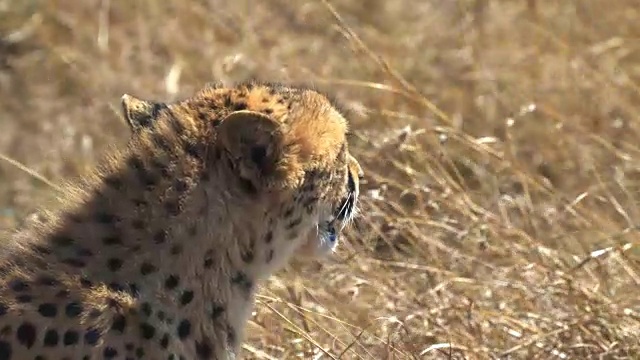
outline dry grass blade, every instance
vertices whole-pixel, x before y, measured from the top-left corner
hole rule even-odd
[[[229,83],[254,77],[266,80],[309,83],[341,100],[351,123],[350,148],[365,168],[359,216],[332,260],[292,267],[269,280],[262,291],[242,355],[247,359],[545,359],[640,358],[640,255],[636,232],[640,211],[640,92],[639,50],[640,13],[634,0],[549,1],[324,0],[241,2],[179,0],[130,2],[122,0],[83,1],[0,1],[0,153],[11,154],[38,169],[45,167],[53,180],[74,176],[115,142],[124,142],[128,134],[120,116],[118,100],[123,93],[170,100],[186,96],[209,80]],[[0,160],[8,164],[0,174],[0,226],[8,228],[16,224],[15,214],[27,212],[42,202],[40,183],[59,190],[48,178],[2,154]],[[38,182],[21,181],[25,173]]]
[[[45,184],[55,190],[61,192],[62,188],[56,185],[40,174],[34,170],[19,162],[5,155],[0,153],[0,160],[2,160],[23,172],[27,174],[33,178]]]

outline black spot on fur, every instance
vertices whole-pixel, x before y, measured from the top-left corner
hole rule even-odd
[[[170,118],[169,124],[171,127],[174,133],[179,136],[182,135],[185,130],[184,126],[178,119],[174,117],[172,113],[170,112],[172,116]]]
[[[117,350],[115,348],[111,347],[105,347],[103,351],[103,355],[105,359],[111,359],[115,358],[118,354]]]
[[[118,217],[112,214],[100,211],[95,214],[95,220],[99,223],[107,225],[113,224],[121,219],[118,218]]]
[[[248,293],[252,290],[253,286],[253,283],[245,273],[239,271],[235,275],[231,280],[232,284],[237,285],[245,292]]]
[[[146,228],[146,223],[144,220],[140,219],[134,219],[131,223],[131,225],[134,229],[139,230]]]
[[[55,317],[57,314],[57,308],[56,304],[52,303],[43,303],[38,307],[38,311],[40,315],[44,317],[51,318]]]
[[[172,154],[172,148],[168,140],[160,133],[156,132],[153,136],[153,140],[154,144],[168,154]]]
[[[175,191],[179,193],[183,193],[184,192],[188,189],[188,185],[186,181],[182,179],[176,179],[173,186]]]
[[[250,181],[244,178],[240,177],[238,179],[238,183],[243,191],[250,195],[256,195],[258,191],[254,184]]]
[[[184,150],[186,154],[193,158],[197,159],[201,159],[201,152],[196,144],[190,143],[186,143],[184,146]]]
[[[52,252],[48,247],[41,245],[33,244],[31,247],[34,252],[41,255],[48,255],[52,253]]]
[[[111,297],[109,297],[106,301],[108,307],[113,308],[120,308],[120,305],[117,300]]]
[[[173,216],[178,216],[181,212],[181,207],[178,201],[175,201],[171,200],[166,202],[165,202],[164,206],[166,211],[168,215]]]
[[[129,293],[132,297],[137,298],[139,295],[139,290],[137,284],[133,283],[129,283],[128,285],[129,291],[128,291]]]
[[[77,268],[83,268],[86,266],[86,262],[84,260],[76,258],[69,258],[62,260],[63,263],[70,266]]]
[[[21,292],[25,291],[29,289],[29,285],[24,281],[19,279],[14,279],[9,282],[9,288],[14,291],[17,292]]]
[[[23,322],[17,329],[16,334],[17,339],[20,344],[30,349],[33,345],[36,339],[37,335],[36,327],[31,323],[27,322]]]
[[[164,163],[157,160],[153,160],[152,162],[152,166],[158,171],[159,171],[162,176],[166,178],[170,177],[169,164]]]
[[[147,188],[152,188],[158,185],[159,181],[160,181],[158,177],[154,174],[145,170],[143,171],[138,172],[139,179],[142,184]]]
[[[211,346],[208,342],[204,341],[196,341],[195,343],[196,353],[199,359],[212,359],[213,350],[212,350]]]
[[[16,296],[16,301],[19,303],[29,303],[32,301],[32,297],[31,295],[23,294],[24,295],[20,295]]]
[[[89,318],[94,319],[95,319],[99,318],[102,314],[103,313],[99,310],[94,308],[95,309],[91,309],[88,314]]]
[[[77,302],[72,302],[68,304],[67,304],[65,308],[65,313],[68,317],[73,318],[75,318],[79,316],[82,312],[83,308],[81,304]]]
[[[140,170],[144,168],[144,165],[142,161],[137,157],[134,156],[127,159],[127,165],[131,168],[135,170]]]
[[[166,315],[164,311],[161,310],[157,312],[157,316],[158,320],[162,321],[166,320]]]
[[[86,344],[93,346],[95,346],[98,342],[100,338],[100,334],[98,330],[94,329],[88,329],[84,336],[84,340]]]
[[[118,332],[123,333],[126,327],[127,320],[126,319],[123,315],[115,315],[112,322],[111,329]]]
[[[51,239],[51,243],[56,246],[60,247],[64,247],[68,246],[73,245],[75,241],[71,238],[63,235],[56,235]]]
[[[160,342],[160,344],[163,349],[167,349],[169,344],[169,341],[170,339],[168,334],[164,334],[161,339]]]
[[[253,262],[254,258],[254,252],[251,250],[246,250],[248,251],[244,251],[241,255],[241,259],[246,263],[249,263]]]
[[[4,337],[10,336],[12,331],[12,327],[9,325],[4,325],[0,330],[0,335]]]
[[[292,207],[288,207],[290,208],[287,208],[283,215],[284,215],[285,218],[289,218],[293,214],[294,208]]]
[[[246,110],[248,106],[247,107],[247,103],[243,102],[237,102],[233,105],[232,110],[236,111],[245,110]]]
[[[216,321],[225,311],[225,307],[221,305],[217,304],[213,304],[212,306],[212,310],[210,316],[210,317],[212,321]]]
[[[77,331],[71,330],[67,330],[69,331],[66,331],[63,337],[63,344],[66,346],[74,345],[78,343],[79,337],[79,335]]]
[[[155,327],[147,323],[143,323],[140,325],[140,329],[141,335],[144,339],[148,340],[153,338],[155,334]]]
[[[2,303],[0,303],[0,316],[4,316],[6,314],[8,310],[8,306],[6,304]]]
[[[232,104],[232,102],[230,94],[225,94],[224,96],[224,100],[223,107],[227,108],[231,108]]]
[[[273,238],[273,232],[271,231],[269,231],[265,236],[264,242],[268,244],[272,242]]]
[[[104,181],[106,185],[116,190],[118,190],[122,189],[122,185],[123,185],[122,181],[115,175],[111,175],[104,178]]]
[[[164,231],[159,231],[155,233],[153,239],[155,244],[161,244],[165,242],[166,242],[166,232]]]
[[[288,223],[286,227],[288,228],[286,229],[291,229],[301,224],[302,220],[302,218],[300,217]]]
[[[122,243],[122,241],[120,237],[114,236],[107,236],[102,239],[102,243],[107,246],[116,245],[121,245]]]
[[[205,269],[210,269],[213,265],[213,260],[210,256],[206,256],[204,260],[204,264],[203,264]]]
[[[123,264],[123,262],[121,259],[117,258],[109,258],[107,262],[107,267],[113,272],[120,270]]]
[[[303,205],[308,214],[311,214],[313,211],[313,206],[317,203],[318,199],[317,197],[312,197],[304,201]]]
[[[179,323],[179,324],[177,328],[177,334],[180,339],[183,340],[189,336],[191,332],[191,324],[189,320],[185,319]]]
[[[141,304],[141,310],[144,315],[148,317],[152,315],[152,310],[151,305],[147,302],[145,302]]]
[[[210,173],[208,171],[204,170],[200,172],[200,180],[204,183],[209,182],[210,180]]]
[[[12,353],[13,355],[12,347],[10,343],[11,342],[4,341],[0,341],[0,359],[4,360],[8,360],[12,359]]]
[[[236,332],[235,332],[234,328],[227,324],[226,328],[227,332],[227,340],[228,344],[232,347],[235,347],[237,340]]]
[[[177,255],[181,254],[183,249],[181,244],[176,244],[171,247],[170,252],[173,255]]]
[[[94,255],[92,251],[89,249],[82,247],[78,247],[76,250],[76,255],[80,257],[91,257]]]
[[[93,286],[93,282],[90,280],[84,277],[80,279],[80,286],[81,286],[86,289],[87,289]]]
[[[179,278],[174,275],[171,275],[167,277],[164,284],[166,289],[168,290],[172,290],[176,288],[178,286],[179,282]]]
[[[182,306],[188,305],[193,299],[194,297],[194,292],[189,290],[185,290],[187,291],[183,291],[180,297],[180,302]]]
[[[143,348],[142,347],[138,347],[135,352],[136,356],[140,359],[142,359],[143,358],[145,353]]]
[[[36,278],[36,282],[38,285],[49,286],[56,286],[60,284],[61,283],[52,276],[46,275],[39,275],[37,279]]]
[[[134,206],[139,207],[144,207],[148,206],[148,202],[146,200],[140,199],[133,199],[131,200],[134,205]]]
[[[46,331],[43,341],[43,345],[46,347],[55,347],[58,345],[59,339],[59,335],[57,331],[53,329],[50,329]]]
[[[141,275],[145,276],[148,275],[157,271],[157,268],[152,264],[145,262],[143,262],[140,267],[140,271]]]
[[[128,166],[136,171],[136,175],[141,184],[147,187],[152,187],[156,185],[158,181],[157,177],[146,169],[145,170],[144,163],[138,157],[132,156],[127,161]]]
[[[272,249],[270,249],[267,254],[266,259],[265,259],[267,263],[269,263],[273,260],[274,254],[274,250]]]
[[[115,291],[120,291],[124,292],[125,291],[125,287],[124,286],[120,284],[115,282],[110,282],[112,283],[107,284],[107,286],[110,290]]]

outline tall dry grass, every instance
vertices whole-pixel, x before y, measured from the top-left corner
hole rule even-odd
[[[55,191],[33,176],[34,172],[55,183],[91,165],[110,144],[122,144],[129,134],[117,111],[121,93],[165,100],[186,96],[209,80],[231,82],[254,77],[266,80],[310,83],[337,96],[349,109],[354,133],[350,144],[367,171],[360,217],[334,259],[321,264],[296,264],[264,284],[243,353],[247,359],[464,359],[640,358],[640,255],[638,247],[640,140],[640,9],[635,1],[469,0],[337,0],[265,1],[175,0],[0,0],[0,153],[26,166],[0,161],[0,226],[10,228]]]

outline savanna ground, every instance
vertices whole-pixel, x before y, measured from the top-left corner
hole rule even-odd
[[[337,96],[350,111],[352,149],[366,169],[360,217],[333,260],[320,264],[296,264],[264,284],[243,352],[247,359],[355,359],[508,358],[513,359],[640,358],[640,255],[638,233],[640,186],[640,8],[632,0],[457,0],[332,0],[330,6],[322,1],[242,0],[0,0],[0,153],[9,158],[0,162],[0,229],[14,226],[56,192],[32,170],[55,184],[91,166],[109,145],[123,144],[129,132],[119,116],[119,98],[124,92],[165,101],[188,95],[209,80],[231,82],[250,78],[310,83]],[[22,163],[29,169],[21,169],[9,159]]]

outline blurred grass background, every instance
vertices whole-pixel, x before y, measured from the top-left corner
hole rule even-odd
[[[0,153],[57,183],[92,165],[111,144],[124,144],[129,133],[118,112],[122,93],[168,101],[189,95],[208,81],[234,82],[250,78],[311,84],[336,96],[348,109],[354,132],[350,146],[365,168],[361,214],[334,259],[320,264],[295,264],[263,285],[243,353],[246,359],[624,359],[640,357],[640,255],[638,247],[640,164],[639,160],[640,6],[632,0],[448,0],[299,0],[236,0],[0,0]],[[53,194],[53,189],[6,161],[0,161],[0,228],[10,229]]]

